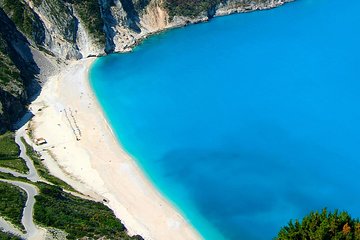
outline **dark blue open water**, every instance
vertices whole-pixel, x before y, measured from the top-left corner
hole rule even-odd
[[[123,146],[133,156],[163,194],[178,207],[201,234],[207,239],[271,239],[289,219],[302,217],[310,211],[324,208],[346,210],[355,217],[360,217],[360,34],[360,0],[299,0],[294,3],[272,10],[229,16],[215,19],[210,22],[170,31],[150,38],[131,53],[112,55],[98,59],[91,70],[91,83],[112,126]]]

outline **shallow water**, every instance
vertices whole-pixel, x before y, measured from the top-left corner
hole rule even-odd
[[[310,211],[325,207],[346,210],[355,217],[360,217],[360,189],[357,178],[360,167],[360,84],[359,80],[360,62],[360,16],[358,12],[360,5],[359,0],[348,0],[345,4],[335,0],[300,0],[273,10],[228,16],[214,19],[210,22],[170,31],[150,38],[131,53],[110,55],[97,60],[91,69],[91,84],[114,130],[125,149],[133,156],[163,194],[178,207],[200,233],[207,239],[270,239],[292,218],[300,218]]]

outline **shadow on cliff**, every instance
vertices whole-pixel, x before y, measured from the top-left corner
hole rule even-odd
[[[130,28],[137,33],[140,33],[141,31],[140,27],[139,26],[140,19],[138,11],[141,8],[139,7],[145,8],[148,3],[148,1],[139,1],[144,4],[137,6],[137,10],[132,0],[120,0],[124,10],[127,14],[129,28]]]
[[[34,117],[34,115],[31,111],[27,110],[26,111],[23,115],[17,122],[13,124],[12,129],[13,130],[17,130],[21,128],[22,127]]]
[[[5,91],[4,89],[1,89],[0,101],[3,103],[4,112],[3,117],[0,121],[3,128],[7,129],[11,128],[11,124],[15,122],[23,116],[26,111],[26,106],[30,101],[30,100],[35,98],[39,95],[41,88],[40,84],[37,81],[37,77],[40,72],[40,69],[34,60],[34,58],[30,48],[31,45],[25,36],[19,31],[15,25],[9,18],[4,11],[0,7],[0,38],[5,44],[4,49],[1,49],[10,59],[20,73],[20,77],[25,90],[16,95]],[[35,42],[41,41],[41,36],[35,36]]]
[[[104,22],[104,26],[106,29],[106,41],[105,52],[107,53],[111,53],[114,51],[115,47],[114,38],[116,34],[114,30],[117,24],[117,22],[112,14],[112,13],[110,9],[111,7],[115,6],[115,4],[113,0],[108,1],[104,0],[101,6],[101,11]]]

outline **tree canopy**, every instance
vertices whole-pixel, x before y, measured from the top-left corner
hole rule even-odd
[[[278,234],[276,238],[278,240],[285,240],[290,239],[295,240],[299,239],[320,240],[360,240],[360,224],[359,219],[353,219],[346,211],[340,212],[337,209],[333,212],[328,211],[325,207],[321,212],[315,211],[304,217],[301,221],[297,220],[294,222],[291,220],[288,225],[283,227]]]

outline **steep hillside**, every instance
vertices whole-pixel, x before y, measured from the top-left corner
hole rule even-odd
[[[11,21],[2,9],[0,9],[0,54],[1,58],[0,65],[0,132],[8,129],[15,120],[18,119],[25,110],[25,106],[29,95],[33,94],[32,90],[36,89],[35,76],[39,73],[39,69],[33,59],[29,46],[28,40],[24,37],[22,33],[17,30],[17,26]]]
[[[100,55],[113,52],[122,52],[131,50],[139,41],[149,35],[166,29],[208,20],[215,16],[275,7],[293,0],[194,0],[190,1],[178,0],[0,0],[0,54],[1,58],[0,89],[0,132],[11,127],[12,123],[23,113],[29,96],[33,95],[39,87],[37,81],[41,72],[50,72],[47,65],[41,63],[63,61],[85,58],[94,55]]]

